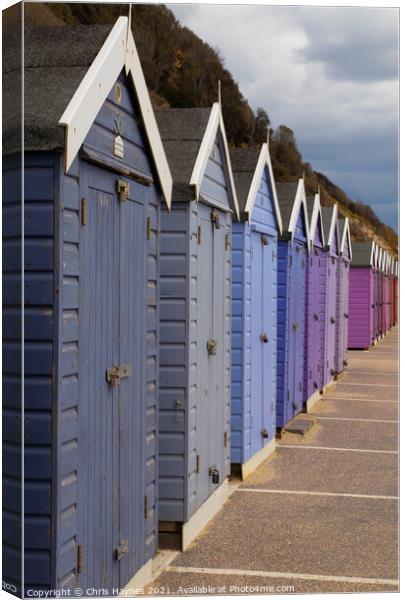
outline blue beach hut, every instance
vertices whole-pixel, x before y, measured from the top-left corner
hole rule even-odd
[[[220,104],[215,102],[211,108],[167,109],[156,112],[158,123],[174,181],[172,210],[162,210],[160,257],[160,379],[159,406],[159,513],[160,531],[176,531],[181,534],[182,549],[186,548],[206,523],[222,505],[227,496],[230,467],[231,309],[231,239],[232,215],[239,215],[224,124]]]
[[[157,463],[158,299],[157,295],[159,214],[162,200],[170,207],[172,182],[128,19],[121,16],[113,26],[67,26],[26,30],[24,63],[25,123],[24,207],[25,437],[21,439],[20,372],[21,346],[19,317],[21,288],[17,272],[19,261],[21,205],[21,159],[16,102],[22,75],[19,56],[20,39],[6,39],[4,65],[3,222],[4,233],[3,326],[5,357],[3,365],[4,404],[3,579],[19,588],[21,584],[21,529],[18,508],[21,486],[25,485],[24,589],[39,590],[103,588],[110,594],[130,581],[135,588],[151,578],[151,560],[157,546]],[[20,480],[21,451],[25,457],[24,481]]]
[[[277,284],[277,314],[278,318],[277,329],[277,428],[282,429],[296,415],[302,411],[305,398],[305,369],[304,360],[306,333],[307,279],[307,265],[310,242],[304,181],[301,177],[298,182],[281,182],[276,184],[277,194],[281,215],[283,231],[278,241],[277,260],[278,267]]]
[[[257,148],[231,150],[231,158],[241,218],[240,222],[234,221],[232,229],[232,420],[231,461],[240,471],[243,479],[247,477],[261,461],[275,449],[276,417],[276,366],[277,344],[277,238],[282,229],[281,218],[269,152],[267,143]]]

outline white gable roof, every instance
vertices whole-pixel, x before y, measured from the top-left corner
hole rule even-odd
[[[267,143],[263,143],[261,149],[252,181],[251,183],[245,208],[245,212],[248,213],[248,219],[250,223],[251,216],[259,187],[261,182],[263,171],[266,165],[269,169],[270,179],[275,208],[276,218],[280,235],[282,234],[282,224],[280,211],[277,197],[277,193],[268,145]]]
[[[331,247],[333,241],[333,237],[336,231],[338,239],[338,249],[339,247],[339,238],[338,217],[338,211],[337,204],[336,202],[333,206],[332,216],[330,226],[328,238],[327,243],[328,246]]]
[[[347,237],[349,253],[350,261],[352,258],[352,252],[351,239],[349,221],[348,217],[346,217],[342,235],[340,250],[341,255],[342,254],[344,250],[344,246],[346,237]],[[374,253],[374,246],[372,248],[371,259],[371,265],[373,264],[374,258],[373,259]]]
[[[323,224],[322,214],[321,210],[320,197],[319,193],[316,193],[314,197],[314,204],[312,213],[311,218],[311,223],[309,224],[309,228],[310,234],[309,234],[311,246],[312,249],[316,232],[317,221],[319,215],[321,222],[321,233],[322,245],[325,244]]]
[[[301,207],[303,206],[304,211],[305,233],[306,231],[307,245],[309,251],[310,249],[310,238],[309,229],[307,208],[305,188],[304,182],[303,178],[300,178],[298,184],[295,198],[292,210],[288,227],[288,231],[291,235],[291,239],[293,239]]]
[[[231,197],[234,210],[238,220],[240,219],[239,208],[236,193],[229,153],[228,145],[221,107],[219,103],[215,102],[212,107],[206,130],[204,134],[192,172],[189,184],[195,188],[197,200],[199,197],[202,183],[209,158],[219,130],[222,139],[225,155],[227,170],[227,174],[231,190]]]
[[[69,169],[96,117],[116,80],[124,67],[127,75],[131,77],[138,101],[146,132],[150,145],[155,165],[166,204],[170,209],[172,189],[172,179],[147,88],[129,21],[127,17],[119,17],[107,38],[76,91],[60,119],[59,124],[65,127],[65,170]]]

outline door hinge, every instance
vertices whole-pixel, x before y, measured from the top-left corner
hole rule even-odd
[[[290,261],[290,266],[292,266],[292,261],[293,263],[292,258],[292,254],[290,254],[289,260],[290,258],[289,263]]]
[[[224,433],[224,447],[226,448],[228,445],[228,434],[226,430]]]
[[[231,246],[229,237],[229,233],[226,233],[225,236],[225,251],[230,250]]]
[[[151,239],[151,235],[152,227],[151,217],[147,217],[146,224],[146,239],[149,240]]]
[[[148,517],[148,497],[146,494],[144,497],[144,518],[147,519]]]
[[[114,555],[116,560],[121,560],[128,552],[128,540],[123,540],[114,550]]]
[[[272,261],[273,263],[276,257],[276,254],[273,250],[272,253]]]
[[[196,454],[196,466],[195,470],[198,475],[200,472],[200,455],[198,454]]]
[[[83,548],[82,544],[78,544],[77,547],[77,569],[76,567],[77,573],[82,573],[83,569]]]
[[[83,225],[87,225],[87,202],[86,198],[82,197],[81,202],[81,224]]]
[[[120,384],[120,379],[130,376],[132,372],[131,365],[120,365],[111,367],[106,370],[106,378],[107,382],[111,384],[112,386],[116,386]]]
[[[201,244],[202,234],[201,226],[198,226],[197,231],[197,244],[199,245]]]
[[[287,395],[287,400],[290,401],[290,390],[288,390]]]
[[[121,202],[126,200],[128,196],[130,191],[130,187],[129,182],[119,179],[117,181],[117,190],[119,194],[119,198]]]

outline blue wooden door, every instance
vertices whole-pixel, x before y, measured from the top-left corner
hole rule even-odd
[[[277,376],[277,237],[276,235],[268,237],[269,244],[265,249],[263,272],[264,331],[268,334],[269,342],[264,347],[263,367],[264,373],[264,388],[265,392],[264,399],[265,403],[264,426],[269,431],[269,439],[273,439],[276,432],[276,398]]]
[[[275,394],[274,361],[272,357],[272,348],[276,346],[272,309],[275,305],[272,273],[274,270],[272,264],[272,254],[274,250],[274,239],[267,235],[252,231],[251,238],[251,320],[251,363],[252,367],[251,380],[251,456],[259,451],[271,437],[274,429]],[[266,429],[268,437],[264,437]]]
[[[294,325],[293,329],[294,347],[294,363],[293,386],[294,391],[293,408],[293,416],[302,411],[304,396],[304,357],[305,343],[306,289],[306,252],[304,246],[295,242],[294,255],[294,276],[294,287],[295,291],[293,299],[294,313]]]
[[[306,276],[305,272],[306,266],[305,251],[302,245],[295,241],[292,245],[292,251],[290,261],[290,300],[289,311],[288,378],[287,401],[286,423],[297,414],[302,411],[304,392],[304,351],[305,329]]]
[[[144,408],[142,403],[144,386],[144,337],[145,217],[144,206],[135,200],[136,194],[121,202],[116,191],[117,176],[111,172],[83,163],[81,171],[81,194],[86,203],[86,209],[82,206],[82,223],[80,245],[80,354],[79,377],[80,381],[79,416],[80,429],[79,446],[80,459],[79,480],[79,529],[78,542],[83,552],[82,571],[79,575],[79,585],[108,588],[125,585],[143,563],[144,533]],[[109,369],[121,366],[121,379],[117,380]]]
[[[252,232],[251,237],[251,304],[252,308],[251,313],[251,414],[250,433],[251,455],[253,455],[262,448],[262,437],[261,432],[263,425],[263,415],[264,411],[263,400],[264,391],[263,370],[263,355],[264,345],[262,340],[262,336],[264,332],[263,313],[263,268],[264,250],[260,233]]]
[[[224,390],[225,368],[225,224],[220,212],[218,227],[212,222],[212,208],[200,203],[198,217],[199,239],[197,261],[197,349],[196,347],[198,368],[197,381],[197,413],[194,417],[196,422],[196,444],[198,459],[197,488],[197,506],[201,505],[216,488],[210,469],[219,469],[219,484],[227,475],[224,463],[224,417],[225,405]]]

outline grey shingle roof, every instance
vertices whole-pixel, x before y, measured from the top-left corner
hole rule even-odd
[[[111,30],[111,25],[82,25],[71,27],[67,26],[30,28],[26,30],[24,40],[24,108],[25,118],[24,129],[26,150],[49,150],[64,147],[64,130],[58,122],[73,95]],[[21,116],[21,107],[18,102],[21,91],[21,36],[6,34],[3,39],[3,154],[9,154],[20,150]]]
[[[371,262],[372,242],[352,242],[352,259],[351,266],[370,266]]]
[[[240,213],[242,218],[245,210],[247,199],[250,188],[261,150],[260,146],[252,148],[236,148],[230,150],[230,156]]]
[[[339,232],[340,242],[342,242],[343,235],[345,223],[345,219],[338,219],[338,224]]]
[[[283,229],[283,235],[287,235],[292,210],[294,205],[294,201],[297,193],[298,181],[294,182],[276,182],[277,196],[280,210]]]
[[[178,194],[185,197],[189,197],[195,193],[190,187],[189,182],[197,158],[198,152],[208,124],[211,108],[191,108],[189,109],[163,109],[155,112],[160,133],[173,178],[173,183],[179,200]]]
[[[315,201],[315,197],[306,195],[307,208],[308,220],[309,225],[310,225],[312,217]]]
[[[325,237],[325,243],[327,243],[329,238],[330,230],[332,221],[333,211],[333,207],[321,207],[323,225]]]

